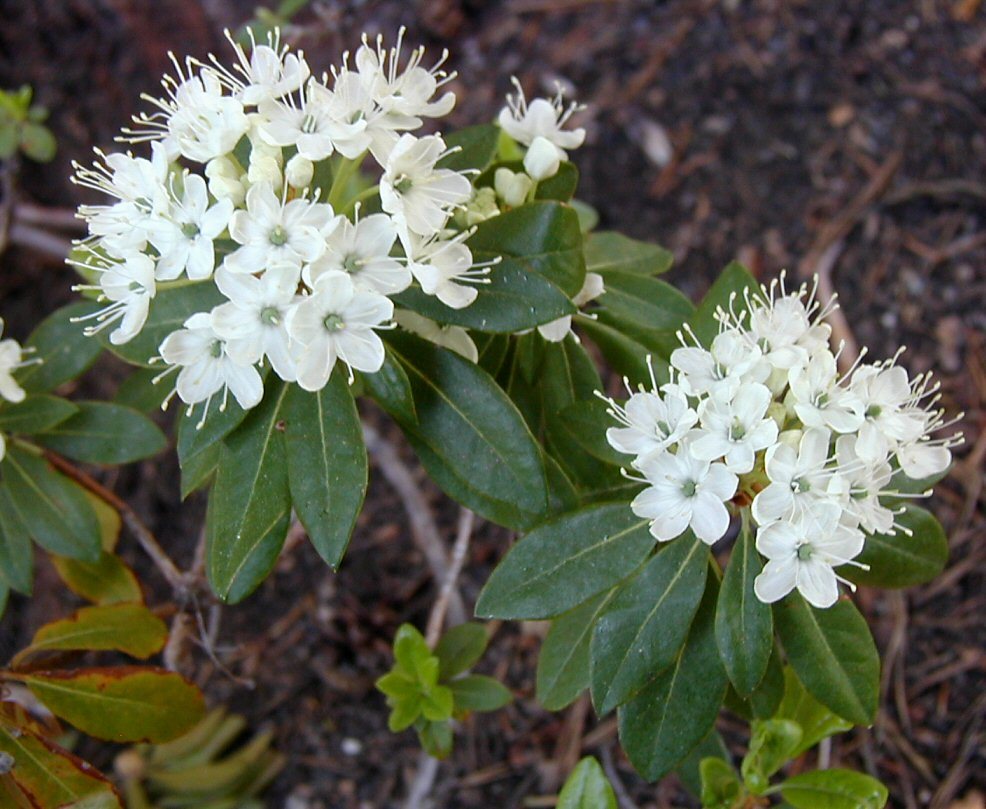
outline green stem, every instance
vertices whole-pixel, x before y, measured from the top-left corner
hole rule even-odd
[[[374,185],[360,192],[346,202],[342,209],[334,208],[337,213],[341,213],[348,214],[353,211],[357,203],[370,198],[378,194],[380,186]]]
[[[354,159],[342,158],[333,172],[332,184],[326,201],[336,210],[340,209],[349,181],[352,176],[362,163],[365,155],[361,155]]]

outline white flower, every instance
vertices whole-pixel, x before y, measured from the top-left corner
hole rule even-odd
[[[836,455],[838,463],[838,474],[846,494],[841,499],[844,512],[852,517],[864,530],[873,533],[894,534],[894,511],[883,505],[880,500],[881,495],[889,493],[887,489],[892,477],[892,468],[888,462],[865,462],[855,452],[856,436],[842,435],[836,441]]]
[[[401,327],[439,346],[455,352],[474,363],[478,362],[478,350],[472,339],[464,328],[448,325],[443,326],[430,319],[408,310],[396,310],[394,314],[394,320]]]
[[[697,422],[698,416],[679,386],[674,384],[667,384],[659,391],[642,391],[632,394],[622,408],[610,399],[610,414],[627,426],[620,428],[608,428],[606,434],[607,440],[613,448],[620,452],[637,456],[641,462],[662,453],[680,441]]]
[[[559,170],[563,154],[552,142],[541,136],[537,136],[525,154],[523,160],[524,169],[533,180],[539,182],[555,175]]]
[[[290,311],[287,322],[288,332],[298,346],[296,353],[298,383],[304,390],[317,391],[327,383],[337,358],[349,366],[351,378],[352,371],[377,372],[383,364],[384,348],[381,339],[373,330],[389,321],[393,313],[393,305],[389,299],[372,291],[356,289],[348,274],[332,272],[322,275],[310,295]]]
[[[635,515],[651,520],[650,533],[661,542],[679,537],[689,526],[698,538],[711,545],[724,535],[729,525],[729,513],[724,503],[732,498],[737,488],[738,478],[722,464],[703,461],[694,456],[687,442],[679,445],[677,455],[667,452],[639,461],[638,466],[649,486],[638,494],[630,505]]]
[[[680,372],[680,384],[690,395],[698,396],[722,391],[727,394],[734,392],[744,381],[763,382],[769,369],[763,362],[759,349],[749,343],[739,331],[727,327],[715,337],[709,350],[696,346],[684,346],[673,350],[670,359],[671,365]]]
[[[139,130],[123,129],[124,134],[133,142],[161,140],[170,158],[174,159],[180,154],[192,161],[205,163],[214,158],[230,153],[249,128],[249,120],[239,99],[223,95],[223,85],[218,75],[210,68],[202,68],[196,76],[193,71],[197,67],[192,59],[186,60],[185,69],[172,57],[178,78],[166,76],[162,83],[169,97],[165,99],[155,99],[144,96],[160,110],[152,115],[142,113],[133,119]]]
[[[355,158],[366,149],[366,139],[361,136],[366,127],[366,121],[360,118],[353,121],[346,119],[348,103],[345,98],[337,96],[322,84],[310,78],[301,95],[301,106],[296,106],[293,96],[280,101],[271,99],[260,102],[259,112],[266,120],[258,126],[260,134],[270,144],[282,147],[296,146],[299,155],[315,162],[323,160],[336,151],[349,158]]]
[[[150,302],[156,295],[155,263],[149,256],[138,252],[131,252],[121,256],[102,256],[92,252],[93,262],[79,262],[78,266],[99,274],[99,285],[76,285],[75,290],[99,290],[99,301],[111,300],[110,305],[95,313],[77,319],[78,321],[95,320],[97,325],[85,328],[84,333],[89,337],[115,323],[119,324],[109,337],[111,343],[118,345],[126,343],[139,333],[147,319]]]
[[[150,241],[160,253],[156,268],[157,280],[173,280],[185,271],[191,280],[201,280],[211,276],[215,267],[214,241],[226,228],[233,211],[233,204],[229,199],[221,200],[209,208],[209,199],[205,180],[197,175],[186,173],[181,198],[175,197],[167,214],[157,219],[150,231]]]
[[[887,366],[867,365],[857,369],[852,378],[851,390],[860,398],[864,406],[864,422],[859,430],[859,439],[854,449],[861,458],[871,461],[883,460],[897,448],[898,444],[916,442],[925,431],[925,424],[920,412],[910,407],[913,397],[907,373],[902,367],[894,365]]]
[[[747,302],[750,310],[749,331],[768,363],[775,368],[787,370],[803,362],[813,353],[827,347],[832,328],[821,320],[830,309],[821,309],[814,298],[818,283],[809,293],[806,284],[793,294],[786,294],[783,273],[779,281],[774,281],[767,290],[747,296]],[[778,290],[782,296],[777,297]]]
[[[506,206],[517,207],[524,204],[533,186],[533,182],[530,176],[523,172],[514,172],[505,167],[499,167],[494,174],[494,188],[497,196],[501,198]]]
[[[840,524],[840,507],[829,502],[820,502],[791,521],[780,521],[759,529],[755,547],[769,560],[755,580],[754,589],[758,598],[765,603],[774,603],[796,588],[811,605],[820,608],[830,607],[838,598],[838,581],[845,581],[834,572],[833,567],[848,563],[861,552],[865,541],[862,532]]]
[[[16,340],[10,338],[0,341],[0,397],[14,403],[23,401],[26,395],[23,389],[13,376],[14,371],[26,364],[23,360],[24,351]],[[0,334],[4,327],[4,321],[0,318]]]
[[[251,187],[246,196],[246,210],[237,210],[230,219],[229,228],[231,237],[242,246],[225,258],[225,266],[233,272],[250,273],[260,272],[267,267],[282,264],[291,264],[299,268],[302,263],[316,261],[324,251],[326,238],[337,224],[331,206],[302,198],[298,198],[285,202],[277,197],[269,184],[261,183]]]
[[[282,97],[299,89],[310,75],[311,71],[302,51],[295,54],[288,52],[287,46],[280,47],[278,30],[268,34],[268,45],[258,45],[254,39],[253,30],[248,28],[251,44],[249,59],[242,46],[237,43],[229,31],[225,32],[227,39],[234,49],[238,62],[234,67],[236,74],[228,70],[212,57],[213,65],[244,105],[256,105],[266,99]]]
[[[436,238],[424,240],[411,235],[408,268],[426,294],[435,296],[443,303],[453,309],[465,308],[474,301],[478,293],[472,284],[487,283],[488,266],[474,265],[471,250],[462,242],[467,232],[452,240],[443,240]]]
[[[435,168],[437,161],[446,154],[445,142],[439,135],[433,135],[417,138],[409,134],[403,134],[391,152],[379,185],[383,210],[394,216],[400,226],[418,235],[427,237],[437,233],[443,228],[451,211],[466,202],[470,198],[472,190],[469,180],[461,174],[449,169]]]
[[[580,308],[605,293],[604,279],[599,273],[589,272],[585,276],[584,283],[580,290],[571,300],[576,307]],[[562,342],[572,331],[572,315],[567,315],[537,327],[539,334],[546,340],[550,342]]]
[[[708,461],[724,456],[727,469],[734,472],[745,473],[753,469],[756,452],[769,446],[776,441],[778,433],[777,424],[766,415],[771,399],[770,391],[762,384],[752,383],[742,386],[730,399],[727,391],[717,392],[701,402],[698,409],[701,427],[700,434],[696,436],[691,450],[698,458]]]
[[[863,403],[856,392],[842,387],[838,379],[838,372],[835,358],[827,348],[811,354],[805,363],[793,368],[789,375],[790,392],[794,402],[793,409],[805,427],[828,428],[839,433],[849,433],[857,431],[863,423]]]
[[[412,278],[410,270],[402,263],[390,255],[397,238],[397,232],[390,217],[385,214],[376,214],[363,218],[354,224],[344,217],[339,218],[340,223],[327,239],[324,254],[305,268],[303,278],[310,287],[324,274],[330,272],[348,273],[356,286],[387,295],[399,293],[410,285]]]
[[[507,95],[507,105],[499,112],[498,120],[500,127],[515,140],[530,147],[538,137],[544,138],[559,150],[561,159],[565,159],[565,150],[578,148],[584,142],[585,130],[581,128],[568,131],[563,128],[573,113],[581,108],[575,103],[565,105],[561,88],[553,99],[537,98],[528,105],[523,90],[518,80],[514,77],[512,81],[517,91],[515,96]]]
[[[829,458],[830,433],[824,429],[809,429],[802,434],[797,451],[784,441],[770,446],[765,453],[765,471],[771,483],[759,492],[753,500],[752,512],[757,523],[762,526],[798,513],[808,507],[821,496],[826,496],[833,474],[826,469]]]
[[[212,325],[217,335],[224,340],[226,353],[239,365],[253,365],[259,363],[264,357],[268,358],[275,373],[284,381],[294,381],[296,374],[295,363],[290,348],[290,340],[286,326],[287,314],[296,302],[297,270],[288,264],[284,267],[271,267],[259,278],[250,275],[233,273],[222,267],[217,272],[215,278],[218,288],[230,300],[212,310]]]
[[[216,333],[210,313],[199,312],[193,315],[185,321],[183,329],[173,332],[162,343],[159,350],[161,358],[168,364],[179,368],[175,389],[179,397],[188,405],[206,402],[202,418],[208,411],[210,399],[222,389],[224,398],[222,408],[226,405],[226,395],[231,392],[239,405],[246,410],[256,406],[263,397],[263,382],[255,366],[237,363],[228,353],[226,341]]]
[[[950,447],[961,442],[961,436],[953,436],[945,439],[931,440],[925,435],[915,441],[899,446],[896,451],[895,456],[904,474],[913,479],[917,480],[938,475],[945,471],[951,463],[951,456]]]

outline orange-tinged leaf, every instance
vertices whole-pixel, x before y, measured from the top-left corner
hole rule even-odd
[[[30,645],[15,656],[13,664],[16,669],[25,660],[41,652],[79,650],[106,651],[118,651],[140,659],[146,659],[164,648],[168,634],[167,626],[144,605],[132,603],[115,604],[82,608],[70,617],[44,625],[36,633]]]
[[[43,717],[34,716],[21,704],[12,700],[2,700],[0,704],[0,728],[31,731],[30,732],[36,735],[51,739],[59,736],[64,732],[57,719],[49,714]],[[0,802],[0,807],[4,806]]]
[[[8,776],[8,787],[12,787],[14,799],[20,799],[23,805],[45,809],[54,809],[68,805],[90,809],[122,809],[122,803],[111,783],[92,766],[54,744],[27,731],[23,731],[17,736],[0,727],[0,750],[14,758],[14,765]]]
[[[104,500],[91,492],[85,491],[86,496],[96,514],[100,529],[103,550],[110,553],[115,549],[122,526],[122,520],[119,513]]]
[[[123,667],[79,669],[72,671],[43,671],[17,674],[17,678],[24,682],[35,696],[57,716],[89,735],[111,741],[160,743],[176,738],[191,729],[204,716],[204,700],[200,690],[178,674],[154,667],[122,666]]]
[[[98,604],[108,604],[126,602],[143,602],[143,592],[138,580],[129,567],[118,557],[104,550],[98,561],[88,562],[51,554],[50,557],[59,576],[68,587],[79,596]]]

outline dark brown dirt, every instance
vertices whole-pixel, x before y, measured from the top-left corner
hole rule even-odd
[[[535,93],[560,80],[586,102],[587,145],[574,156],[583,176],[579,196],[599,208],[603,225],[668,245],[678,258],[670,280],[699,296],[722,266],[737,257],[765,278],[786,267],[796,274],[828,268],[856,339],[881,357],[906,343],[911,370],[938,369],[946,408],[963,412],[968,442],[932,503],[950,534],[952,563],[935,583],[901,593],[860,593],[886,661],[884,706],[876,727],[835,740],[831,760],[865,768],[890,784],[893,806],[942,809],[986,784],[982,739],[986,677],[983,547],[986,365],[986,26],[979,0],[929,0],[815,3],[774,0],[586,1],[584,0],[320,2],[298,16],[293,36],[318,68],[327,67],[365,31],[390,35],[407,24],[409,41],[450,47],[459,98],[453,125],[486,121],[496,113],[513,72]],[[435,592],[394,493],[377,477],[342,571],[331,575],[303,542],[284,556],[277,572],[246,604],[222,611],[217,654],[237,676],[255,681],[252,691],[216,671],[197,647],[187,661],[215,701],[227,700],[256,724],[273,723],[290,764],[269,794],[270,805],[373,808],[399,806],[418,760],[413,736],[387,733],[384,703],[371,682],[389,666],[389,641],[402,620],[423,624]],[[167,67],[166,50],[201,55],[221,47],[221,28],[241,24],[252,11],[253,1],[0,0],[0,87],[33,84],[60,142],[59,157],[48,166],[25,165],[18,178],[22,197],[45,206],[74,206],[81,192],[67,182],[70,159],[87,160],[92,145],[106,146]],[[528,796],[551,792],[568,746],[598,754],[612,749],[620,777],[638,807],[684,805],[673,779],[656,788],[638,780],[613,744],[612,726],[572,711],[557,717],[539,709],[532,696],[539,626],[499,626],[483,669],[504,678],[518,696],[513,707],[468,723],[432,791],[436,807],[516,807]],[[178,561],[191,560],[203,504],[178,502],[175,459],[167,455],[120,473],[109,481],[141,511]],[[14,248],[0,259],[3,315],[16,337],[70,296],[71,272],[36,251]],[[486,524],[477,530],[460,587],[469,604],[510,538]],[[39,599],[14,602],[2,653],[60,608],[53,584]],[[122,370],[107,360],[82,388],[91,395],[110,394]],[[450,538],[456,510],[424,483]],[[160,596],[168,594],[139,552],[126,551]],[[357,739],[363,752],[346,756],[344,739]]]

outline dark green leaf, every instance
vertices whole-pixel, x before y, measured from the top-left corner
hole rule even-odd
[[[762,719],[772,717],[778,708],[785,692],[784,672],[779,651],[775,642],[772,647],[764,677],[748,698],[751,708],[751,716]]]
[[[702,789],[702,779],[700,768],[703,761],[712,758],[717,759],[726,764],[732,770],[730,753],[719,733],[713,728],[688,754],[675,765],[674,771],[686,789],[696,796],[700,796]]]
[[[13,589],[26,595],[31,595],[33,582],[33,551],[28,530],[16,508],[7,486],[0,484],[0,580]]]
[[[760,287],[756,280],[743,265],[734,261],[725,268],[700,303],[695,313],[688,321],[702,346],[709,346],[720,329],[716,316],[719,309],[729,310],[730,300],[736,294],[739,309],[745,308],[743,301],[744,290],[759,291]]]
[[[470,669],[481,657],[488,643],[485,626],[477,623],[464,623],[449,629],[441,638],[435,648],[435,654],[440,661],[439,680],[443,682]]]
[[[251,411],[238,430],[226,440],[209,503],[206,519],[208,577],[214,591],[224,601],[235,603],[249,595],[271,571],[281,549],[289,526],[291,509],[285,445],[280,425],[286,386],[277,383],[269,385],[261,404]]]
[[[148,415],[161,409],[165,400],[171,391],[171,386],[166,378],[156,384],[152,381],[161,373],[160,368],[137,368],[128,375],[121,383],[113,399],[115,403],[132,408]]]
[[[592,320],[581,317],[578,321],[580,327],[599,348],[608,363],[619,375],[627,377],[631,384],[650,384],[650,372],[646,360],[647,356],[655,354],[654,350],[618,329],[602,320]]]
[[[648,529],[648,523],[634,515],[625,502],[591,507],[556,518],[539,526],[520,540],[509,552],[494,571],[480,595],[475,614],[483,617],[518,618],[543,618],[557,615],[610,588],[634,571],[646,557],[655,542]]]
[[[870,566],[868,571],[852,564],[840,568],[840,574],[857,584],[889,588],[906,587],[929,582],[942,572],[948,559],[948,543],[942,526],[934,516],[923,508],[906,503],[904,512],[894,519],[899,527],[895,535],[868,534],[862,553],[853,561]]]
[[[58,554],[88,561],[96,561],[101,551],[101,533],[97,517],[84,492],[74,483],[53,469],[42,459],[17,447],[9,447],[2,465],[3,477],[17,511],[34,540],[48,550]]]
[[[616,796],[599,763],[592,757],[585,757],[579,762],[566,781],[559,796],[555,809],[617,809]]]
[[[478,286],[478,296],[472,304],[462,309],[451,309],[415,287],[395,298],[400,304],[441,323],[459,325],[485,332],[511,333],[535,327],[577,311],[570,298],[581,289],[585,272],[578,218],[571,208],[551,202],[538,202],[519,207],[481,223],[468,243],[476,262],[491,261],[501,257],[488,276],[490,283]]]
[[[332,374],[326,386],[316,393],[308,393],[296,385],[290,386],[282,411],[287,454],[289,485],[294,509],[318,553],[333,568],[337,567],[344,554],[365,496],[368,474],[366,450],[363,441],[360,419],[344,374]]]
[[[380,370],[372,374],[365,374],[361,377],[368,393],[383,409],[396,419],[408,424],[416,424],[417,416],[411,386],[406,373],[391,351],[387,348],[383,365]]]
[[[499,137],[499,128],[491,124],[483,124],[464,128],[451,133],[444,138],[448,149],[457,148],[458,150],[446,156],[438,163],[439,167],[460,171],[468,169],[477,169],[483,172],[495,159]]]
[[[722,661],[732,683],[742,696],[749,696],[764,677],[773,646],[773,625],[770,607],[756,597],[753,587],[756,576],[761,572],[762,564],[755,547],[755,537],[751,530],[745,529],[740,535],[733,549],[723,580],[716,612],[716,639]]]
[[[160,289],[151,303],[148,318],[140,333],[132,340],[122,345],[112,345],[108,338],[111,328],[100,332],[101,340],[106,348],[134,365],[149,366],[152,358],[158,355],[160,345],[168,335],[184,326],[184,322],[193,314],[208,310],[226,300],[213,282],[209,281],[184,283],[178,286]]]
[[[208,411],[203,413],[201,406],[189,412],[187,408],[183,408],[177,420],[177,451],[181,472],[181,492],[183,499],[209,479],[219,462],[223,439],[231,433],[244,421],[248,413],[232,399],[225,401],[225,408],[221,399],[217,397],[208,403]]]
[[[391,347],[407,373],[413,391],[418,417],[416,424],[400,423],[429,473],[452,497],[486,517],[509,527],[530,525],[547,507],[547,488],[540,450],[516,409],[492,379],[477,366],[456,354],[408,334],[394,334],[389,337]]]
[[[591,687],[593,703],[600,715],[624,703],[651,679],[674,662],[689,633],[689,627],[702,598],[708,565],[708,547],[689,532],[662,548],[635,577],[621,587],[596,624],[591,641]]]
[[[789,662],[799,679],[813,696],[841,717],[859,725],[871,725],[875,718],[878,700],[880,662],[878,654],[865,620],[849,600],[841,600],[828,609],[817,609],[808,605],[800,595],[792,594],[774,606],[775,624]]]
[[[121,405],[102,402],[80,402],[79,412],[36,437],[37,442],[61,454],[80,461],[97,464],[122,464],[148,457],[160,452],[168,444],[165,436],[157,426],[139,411]]]
[[[0,430],[7,434],[16,433],[28,435],[50,429],[67,419],[79,410],[74,404],[62,398],[48,395],[33,395],[18,403],[4,402],[0,409]]]
[[[558,711],[570,704],[590,684],[590,643],[595,623],[617,592],[615,588],[607,592],[599,594],[554,620],[540,650],[537,667],[537,699],[547,710]]]
[[[45,318],[29,337],[25,344],[25,349],[35,349],[26,355],[29,359],[41,359],[41,363],[29,365],[18,370],[15,377],[27,393],[47,392],[79,376],[94,363],[102,349],[99,341],[94,338],[84,338],[83,325],[71,319],[88,316],[102,307],[92,302],[80,301],[62,308]]]
[[[614,271],[635,273],[645,275],[656,275],[667,271],[673,263],[673,256],[671,252],[657,245],[635,240],[613,231],[600,231],[590,235],[586,242],[585,253],[587,270],[605,275]]]
[[[877,780],[865,774],[848,770],[832,769],[802,773],[786,780],[780,785],[781,795],[796,809],[881,809],[886,805],[888,798],[887,788]]]
[[[508,689],[497,680],[491,677],[480,675],[468,675],[448,682],[448,686],[453,694],[456,713],[464,711],[488,712],[498,710],[511,702],[513,696]]]
[[[714,615],[718,588],[713,577],[709,578],[704,596],[684,647],[675,662],[653,680],[631,701],[619,708],[619,733],[621,742],[635,768],[649,781],[656,781],[666,774],[708,734],[718,714],[727,683],[727,677],[719,659],[714,636]]]
[[[613,271],[604,276],[605,290],[596,302],[621,324],[633,324],[648,330],[675,332],[696,309],[685,296],[672,286],[660,280],[636,273]]]
[[[563,161],[555,175],[539,182],[534,195],[536,200],[554,200],[562,202],[567,202],[571,200],[578,186],[579,174],[577,167],[571,162]],[[522,170],[522,163],[516,170]]]

